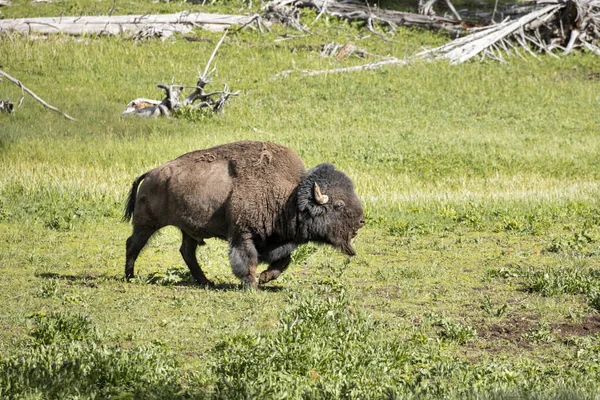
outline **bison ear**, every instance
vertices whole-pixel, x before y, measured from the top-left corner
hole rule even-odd
[[[323,163],[316,166],[309,170],[302,180],[297,190],[297,203],[300,212],[307,212],[313,217],[321,215],[327,211],[327,208],[322,206],[331,202],[329,197],[321,191],[326,191],[329,184],[331,174],[335,171],[335,167],[331,164],[327,163]]]
[[[328,203],[329,199],[328,195],[323,195],[321,192],[319,185],[315,182],[314,185],[314,197],[316,202],[321,205]]]

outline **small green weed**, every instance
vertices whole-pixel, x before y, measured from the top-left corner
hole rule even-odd
[[[478,337],[477,331],[473,328],[467,325],[463,325],[452,320],[431,312],[423,314],[427,322],[438,329],[438,334],[441,338],[456,342],[460,344],[464,344]]]
[[[160,272],[154,272],[149,275],[145,283],[151,284],[155,284],[165,286],[171,286],[179,284],[183,282],[189,282],[193,284],[194,280],[188,268],[179,266],[174,266],[168,268],[164,273]]]
[[[505,303],[497,307],[492,300],[491,297],[486,295],[482,297],[481,302],[480,308],[488,315],[492,317],[501,317],[505,315],[508,309],[508,304]]]
[[[204,122],[209,119],[217,118],[219,115],[207,107],[196,108],[194,107],[183,106],[178,108],[173,112],[173,117],[181,119],[195,123],[199,123]]]
[[[315,244],[310,243],[306,244],[300,246],[292,252],[291,256],[292,260],[292,264],[297,265],[305,265],[313,254],[317,252],[318,248]]]
[[[600,311],[600,289],[593,289],[588,295],[588,300],[589,306],[598,311]]]
[[[518,265],[514,266],[504,266],[497,268],[492,268],[486,271],[486,275],[492,278],[500,278],[506,280],[517,278],[522,276],[522,267]]]
[[[40,287],[36,292],[36,296],[43,298],[50,298],[54,297],[58,294],[59,288],[59,283],[57,279],[48,279],[42,281]]]
[[[523,334],[523,338],[530,342],[535,343],[548,343],[554,341],[555,339],[550,329],[547,324],[543,322],[539,324],[538,328],[529,330]]]

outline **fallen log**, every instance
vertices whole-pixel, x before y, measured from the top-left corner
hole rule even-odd
[[[24,18],[0,20],[0,30],[18,32],[26,34],[32,32],[45,34],[54,33],[63,33],[72,35],[93,34],[111,34],[134,33],[151,26],[154,30],[162,30],[169,33],[189,33],[195,26],[212,31],[223,31],[235,25],[243,26],[255,22],[259,25],[255,15],[251,16],[199,13],[178,13],[176,14],[142,15],[110,16],[53,17],[41,18]]]
[[[447,31],[453,38],[465,32],[466,22],[456,19],[443,17],[432,15],[425,15],[378,8],[374,8],[370,7],[363,2],[351,1],[327,0],[276,0],[269,3],[265,6],[266,11],[277,10],[279,14],[285,14],[284,12],[287,8],[287,14],[294,15],[295,9],[304,8],[313,8],[319,10],[319,16],[324,13],[328,15],[334,16],[349,20],[361,20],[371,25],[374,21],[386,24],[393,30],[398,26],[402,26]],[[292,24],[292,26],[301,25],[297,21]]]

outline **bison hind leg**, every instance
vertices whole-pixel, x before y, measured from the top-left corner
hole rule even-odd
[[[197,240],[192,237],[183,231],[182,232],[182,244],[180,248],[180,252],[192,275],[199,285],[212,287],[215,284],[207,278],[201,268],[197,260],[196,254],[196,250],[199,245],[203,245],[205,244],[203,240]]]
[[[126,244],[126,255],[125,278],[129,280],[134,277],[134,268],[135,262],[141,251],[148,241],[151,236],[155,233],[157,229],[145,228],[147,229],[135,229],[132,235],[127,239]]]

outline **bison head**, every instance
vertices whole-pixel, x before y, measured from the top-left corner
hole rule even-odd
[[[302,239],[330,244],[351,256],[356,254],[352,246],[352,239],[356,236],[358,231],[365,223],[364,216],[361,204],[354,190],[354,186],[349,177],[342,172],[335,169],[332,164],[324,163],[310,169],[298,188],[298,206]]]

